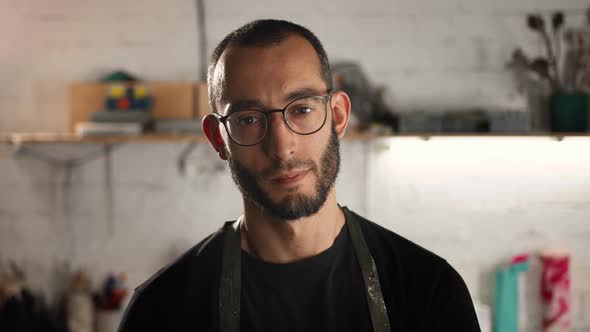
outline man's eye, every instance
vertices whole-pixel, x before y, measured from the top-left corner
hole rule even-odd
[[[293,113],[295,115],[305,115],[313,112],[314,110],[312,107],[308,106],[298,106],[290,113]]]
[[[252,116],[243,116],[238,119],[238,123],[241,125],[254,125],[258,123],[259,123],[260,119],[256,117]]]

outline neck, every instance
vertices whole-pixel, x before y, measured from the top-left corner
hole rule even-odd
[[[244,203],[244,214],[241,225],[241,241],[242,249],[255,256],[265,261],[275,263],[289,263],[316,255],[328,249],[334,242],[344,223],[344,215],[337,203],[333,188],[322,208],[315,215],[291,221],[280,220],[246,201]]]

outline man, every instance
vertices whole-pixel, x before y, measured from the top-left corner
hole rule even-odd
[[[463,280],[444,259],[338,205],[334,185],[340,166],[339,141],[345,134],[350,112],[350,99],[343,91],[332,91],[331,74],[326,54],[319,40],[307,29],[289,22],[273,20],[258,20],[250,23],[229,34],[213,52],[208,75],[209,95],[213,113],[203,118],[203,128],[211,144],[221,159],[227,160],[233,179],[243,196],[243,215],[234,222],[229,222],[138,288],[121,324],[120,332],[154,330],[183,331],[480,331],[470,297]]]

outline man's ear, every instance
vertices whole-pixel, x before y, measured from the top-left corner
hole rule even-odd
[[[208,114],[203,118],[202,123],[202,127],[204,132],[210,143],[215,150],[218,154],[221,159],[227,160],[227,152],[224,141],[221,135],[219,123],[218,119],[212,114]]]
[[[336,91],[332,93],[331,102],[332,107],[333,121],[335,126],[335,130],[339,138],[341,139],[344,137],[347,127],[351,109],[351,102],[349,96],[343,91]]]

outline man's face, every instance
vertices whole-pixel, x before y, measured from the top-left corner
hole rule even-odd
[[[275,216],[285,220],[294,220],[315,214],[324,204],[337,176],[340,164],[339,141],[336,133],[333,129],[330,139],[322,154],[319,164],[312,160],[293,159],[285,162],[276,162],[258,174],[250,170],[230,155],[228,161],[234,181],[246,199]],[[278,174],[299,169],[310,169],[307,175],[316,177],[314,190],[310,195],[298,191],[296,186],[286,188],[289,193],[281,201],[277,201],[261,186],[265,179],[272,178],[273,174]]]
[[[274,216],[286,220],[293,220],[315,214],[323,205],[333,187],[340,166],[339,141],[333,126],[330,102],[328,100],[328,118],[321,130],[311,135],[300,135],[293,132],[288,128],[280,113],[274,113],[269,118],[269,126],[266,138],[260,143],[254,146],[240,146],[231,141],[224,130],[228,161],[233,178],[245,199]],[[327,87],[321,76],[320,62],[312,46],[304,38],[293,36],[287,38],[279,44],[268,47],[229,47],[222,56],[216,70],[216,76],[222,80],[224,86],[221,103],[217,105],[221,113],[226,115],[229,110],[239,104],[245,104],[263,110],[282,108],[292,100],[303,95],[327,95]]]

